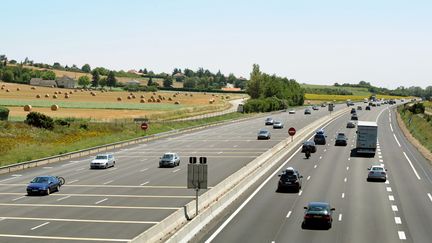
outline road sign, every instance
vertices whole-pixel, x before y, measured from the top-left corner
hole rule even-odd
[[[200,158],[200,163],[197,164],[195,159],[194,164],[193,162],[188,164],[188,186],[187,184],[188,189],[207,189],[207,167],[206,160],[205,156]]]
[[[295,128],[291,127],[288,129],[288,133],[290,136],[294,136],[296,132]]]
[[[141,124],[141,129],[143,130],[147,130],[149,126],[148,123],[144,122]]]
[[[331,111],[329,112],[333,111],[334,105],[335,104],[330,103],[328,106],[328,111]]]

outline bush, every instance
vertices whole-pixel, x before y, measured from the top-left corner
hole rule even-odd
[[[271,97],[269,98],[251,99],[246,102],[244,106],[244,111],[245,113],[258,112],[268,112],[278,110],[282,110],[287,108],[286,101],[286,100],[279,99],[275,97]]]
[[[55,124],[61,126],[65,126],[70,127],[70,125],[71,125],[69,121],[65,119],[56,119],[55,122]]]
[[[4,107],[0,107],[0,120],[8,120],[9,110],[8,108]]]
[[[26,120],[24,122],[29,125],[35,127],[42,128],[46,129],[51,130],[54,128],[54,122],[52,118],[41,113],[37,112],[30,112],[27,116]]]
[[[413,104],[410,108],[409,106],[409,109],[413,114],[423,114],[425,112],[425,108],[423,103],[417,103]]]

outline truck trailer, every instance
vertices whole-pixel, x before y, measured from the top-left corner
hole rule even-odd
[[[376,122],[364,121],[359,121],[357,125],[357,132],[356,153],[359,154],[364,154],[369,155],[373,157],[375,154],[376,149],[377,145],[378,130],[378,126]]]

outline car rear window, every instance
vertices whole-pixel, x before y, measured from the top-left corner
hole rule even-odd
[[[44,177],[36,177],[38,178],[34,178],[32,181],[32,183],[43,183],[48,182],[48,178]]]
[[[165,159],[169,159],[173,158],[173,155],[171,154],[164,154],[163,158]]]
[[[100,155],[96,156],[96,159],[107,159],[107,156],[105,155]]]

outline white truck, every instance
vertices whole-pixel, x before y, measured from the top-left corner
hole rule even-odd
[[[359,121],[357,125],[357,134],[356,153],[359,154],[365,154],[373,156],[375,155],[376,148],[377,146],[378,126],[376,122],[364,121]]]

